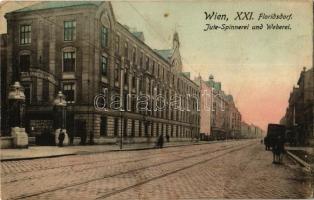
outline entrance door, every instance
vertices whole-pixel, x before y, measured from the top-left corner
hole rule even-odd
[[[75,120],[75,133],[74,135],[78,137],[87,136],[86,123],[86,121],[84,120]]]

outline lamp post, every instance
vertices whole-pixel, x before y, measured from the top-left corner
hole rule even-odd
[[[65,134],[65,136],[63,144],[68,145],[69,141],[69,138],[66,132],[65,124],[66,112],[66,108],[67,104],[65,98],[65,97],[61,91],[59,91],[56,98],[55,99],[53,104],[56,110],[56,116],[55,120],[57,124],[56,127],[55,135],[55,139],[56,145],[58,142],[58,137],[61,131]]]
[[[24,127],[25,106],[25,96],[23,87],[21,86],[19,82],[15,82],[10,88],[9,95],[8,94],[9,103],[11,111],[10,121],[11,131],[11,135],[13,138],[13,146],[19,148],[28,147],[28,137]]]
[[[120,130],[120,149],[124,148],[123,147],[123,128],[124,130],[123,123],[123,109],[124,103],[123,105],[124,99],[123,100],[124,88],[124,70],[125,58],[123,57],[121,58],[120,75],[120,110]]]

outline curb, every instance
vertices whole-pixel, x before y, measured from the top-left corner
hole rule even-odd
[[[314,173],[314,169],[312,169],[311,165],[307,163],[303,160],[297,156],[292,153],[288,150],[287,153],[291,158],[307,169],[309,172]]]
[[[2,162],[13,161],[28,160],[40,159],[45,158],[50,158],[61,157],[65,156],[78,155],[75,153],[69,153],[67,154],[52,155],[46,156],[30,157],[13,158],[5,158],[0,160]]]
[[[30,157],[12,158],[6,158],[0,159],[0,162],[16,161],[25,160],[31,160],[47,158],[52,158],[68,156],[79,155],[86,155],[102,153],[116,152],[129,151],[139,151],[146,150],[155,149],[155,147],[144,147],[142,148],[124,149],[117,149],[102,151],[97,152],[79,151],[75,153],[70,153],[55,155],[42,156],[34,157]],[[185,144],[169,146],[165,146],[162,148],[167,148],[184,146],[193,145],[200,145],[216,143],[217,142],[211,142],[209,143],[203,143],[189,144]]]

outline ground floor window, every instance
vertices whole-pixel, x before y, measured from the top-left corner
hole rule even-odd
[[[116,118],[114,120],[114,136],[118,136],[119,120],[120,119]]]
[[[63,83],[63,94],[65,95],[67,103],[75,103],[75,84],[73,83]]]
[[[145,136],[148,136],[148,123],[146,121],[145,124],[144,123],[145,126],[145,130],[144,128],[145,132]]]
[[[160,135],[159,134],[159,124],[157,122],[156,127],[156,136]]]
[[[131,136],[134,137],[135,135],[135,120],[132,120],[132,125]]]
[[[139,125],[139,137],[143,136],[142,135],[142,122],[140,120]]]
[[[101,117],[100,128],[100,135],[103,136],[108,136],[107,131],[107,117]]]
[[[173,125],[169,125],[171,126],[171,137],[173,137]]]
[[[151,136],[154,136],[154,125],[152,121],[151,126]]]
[[[128,122],[127,124],[128,120],[126,119],[124,119],[124,125],[123,129],[124,127],[123,132],[123,136],[127,136],[127,128]]]
[[[44,102],[48,102],[49,100],[49,84],[48,80],[43,80],[42,95],[42,101]]]

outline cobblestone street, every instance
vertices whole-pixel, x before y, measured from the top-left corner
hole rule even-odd
[[[111,152],[43,159],[1,162],[1,169],[2,199],[102,199],[106,198],[111,199],[185,199],[230,198],[306,198],[313,197],[313,177],[306,175],[298,165],[285,156],[283,165],[272,165],[272,153],[264,151],[264,146],[254,140],[222,142],[218,143],[137,151]]]

